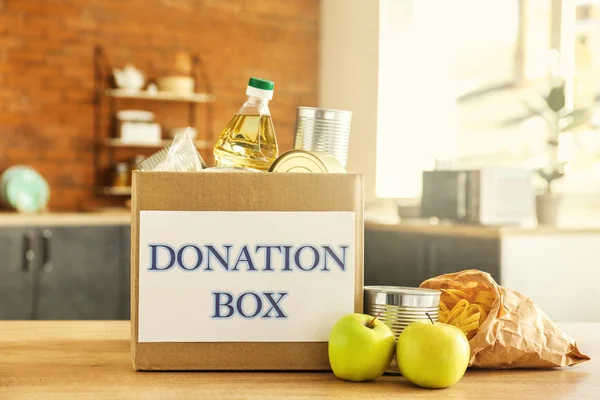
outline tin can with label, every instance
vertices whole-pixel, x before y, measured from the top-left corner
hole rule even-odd
[[[347,164],[348,150],[349,146],[352,112],[348,111],[307,107],[298,107],[296,125],[294,144],[294,148],[304,150],[325,152],[334,156],[340,163],[345,168]]]
[[[366,286],[364,289],[365,308],[365,313],[374,316],[381,312],[379,319],[390,327],[394,333],[396,337],[412,322],[420,320],[429,320],[429,316],[434,321],[438,321],[439,315],[439,308],[441,292],[437,290],[406,287],[384,286]]]

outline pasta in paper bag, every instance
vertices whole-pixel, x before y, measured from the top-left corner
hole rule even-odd
[[[470,366],[486,368],[537,368],[571,366],[590,359],[580,352],[574,340],[559,330],[552,320],[526,296],[513,290],[498,285],[489,274],[476,270],[467,270],[460,272],[443,275],[424,281],[419,287],[441,290],[440,313],[440,321],[457,326],[468,336],[471,350]]]

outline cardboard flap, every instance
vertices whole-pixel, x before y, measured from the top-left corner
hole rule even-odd
[[[353,211],[362,210],[362,175],[348,174],[259,173],[203,172],[146,172],[134,171],[133,176],[133,199],[137,204],[131,206],[140,210],[182,210],[249,211]]]

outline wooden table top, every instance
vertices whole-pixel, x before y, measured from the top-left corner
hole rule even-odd
[[[592,357],[591,361],[569,368],[549,370],[469,370],[461,381],[453,387],[441,390],[428,390],[415,387],[399,376],[384,376],[375,382],[354,383],[337,380],[332,373],[282,372],[136,372],[132,369],[129,338],[130,326],[128,321],[0,321],[0,399],[71,399],[142,399],[211,398],[238,399],[333,398],[472,399],[532,400],[541,399],[600,399],[600,323],[561,324],[561,328],[576,339],[581,350]]]

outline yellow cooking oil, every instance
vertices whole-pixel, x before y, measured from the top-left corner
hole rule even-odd
[[[214,147],[215,165],[219,167],[239,167],[267,171],[278,155],[278,147],[275,132],[267,102],[272,99],[274,85],[272,81],[256,78],[250,78],[246,93],[249,97],[242,107],[231,120],[222,132]]]
[[[217,166],[228,167],[240,167],[261,170],[268,170],[278,155],[278,147],[272,121],[270,115],[252,115],[236,114],[222,133],[215,146],[214,151],[215,161]]]

